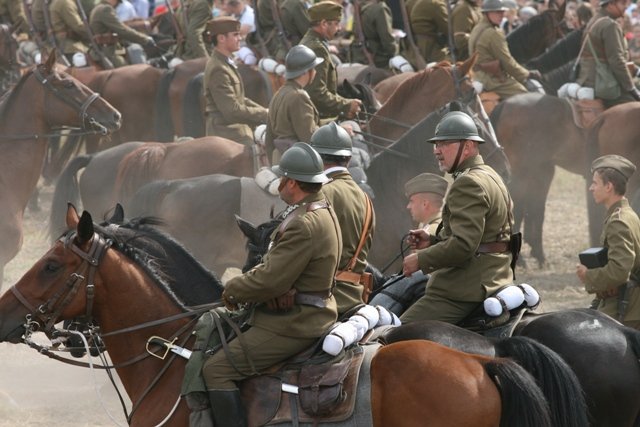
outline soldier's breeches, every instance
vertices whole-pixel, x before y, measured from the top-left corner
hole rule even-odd
[[[243,333],[246,349],[257,372],[261,372],[270,367],[300,352],[314,344],[317,338],[298,338],[282,336],[255,326]],[[203,369],[203,376],[208,390],[231,390],[237,388],[235,381],[239,381],[253,375],[250,362],[243,350],[240,340],[236,338],[229,343],[229,357],[233,359],[233,366],[223,348],[205,361]]]
[[[467,317],[481,303],[477,302],[455,301],[436,296],[429,295],[428,290],[426,294],[407,309],[400,318],[403,324],[417,321],[428,320],[435,320],[442,321],[447,323],[456,324]]]

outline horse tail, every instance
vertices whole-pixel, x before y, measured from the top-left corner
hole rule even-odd
[[[484,369],[494,382],[500,393],[502,404],[500,427],[508,427],[516,425],[520,427],[552,427],[552,423],[548,404],[542,392],[533,377],[523,368],[515,362],[507,359],[489,361],[484,365]]]
[[[116,177],[114,189],[114,195],[115,201],[122,203],[127,207],[130,201],[131,196],[142,186],[147,183],[156,179],[158,171],[164,160],[167,152],[167,146],[164,144],[150,144],[141,147],[128,154],[121,160]]]
[[[589,425],[587,413],[587,406],[581,386],[574,372],[560,356],[544,345],[532,339],[524,337],[514,337],[496,342],[496,351],[502,357],[510,357],[527,371],[533,375],[549,403],[554,426],[577,427]]]
[[[127,209],[130,216],[135,217],[155,216],[157,214],[160,205],[172,187],[172,181],[164,180],[157,180],[144,185],[136,191]]]
[[[201,102],[203,90],[203,79],[204,73],[203,71],[190,79],[187,85],[183,99],[182,117],[183,123],[184,135],[196,138],[205,136],[205,126]]]
[[[93,155],[82,155],[74,158],[68,163],[59,176],[53,193],[49,221],[49,235],[50,239],[55,239],[66,227],[66,223],[65,219],[67,210],[67,203],[71,203],[79,208],[80,199],[77,175],[80,169],[84,168],[92,161]]]
[[[169,89],[175,74],[175,68],[164,73],[159,82],[155,100],[155,108],[154,125],[157,141],[166,142],[173,141],[175,132],[171,112],[171,105],[169,97]]]

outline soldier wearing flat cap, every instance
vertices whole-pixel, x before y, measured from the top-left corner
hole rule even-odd
[[[617,319],[627,326],[640,330],[640,292],[637,287],[640,276],[640,219],[630,206],[625,194],[628,180],[636,170],[636,166],[627,159],[618,155],[605,155],[594,160],[591,168],[593,175],[592,182],[589,188],[596,204],[604,205],[607,210],[607,215],[601,237],[601,245],[607,249],[608,262],[604,267],[587,269],[586,265],[578,264],[576,273],[588,293],[597,295],[594,304],[601,311]]]
[[[337,94],[337,74],[336,67],[331,59],[328,47],[328,41],[334,38],[339,29],[342,16],[342,6],[330,0],[326,0],[315,4],[308,9],[311,27],[306,33],[300,43],[312,49],[318,58],[322,58],[323,62],[316,67],[316,76],[306,89],[318,111],[321,119],[330,119],[342,115],[346,118],[353,118],[360,111],[361,101],[357,99],[347,99]]]
[[[448,181],[441,176],[430,173],[423,173],[409,180],[405,185],[405,194],[409,200],[407,207],[413,220],[422,228],[426,230],[431,235],[435,235],[437,228],[441,221],[441,211],[444,197],[448,187]]]
[[[203,85],[205,90],[206,110],[206,135],[211,136],[218,136],[248,145],[253,144],[253,128],[267,121],[267,109],[246,97],[242,79],[232,58],[232,53],[240,49],[240,22],[231,17],[221,17],[208,21],[207,30],[211,38],[214,48],[211,56],[208,60],[205,68]]]

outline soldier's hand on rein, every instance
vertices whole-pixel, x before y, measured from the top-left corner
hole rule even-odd
[[[411,249],[422,249],[426,248],[430,245],[431,241],[429,233],[423,229],[419,229],[415,230],[410,230],[408,235],[406,241],[409,245]]]
[[[347,118],[350,119],[354,118],[361,111],[362,101],[358,99],[353,99],[350,101],[350,105],[349,110],[346,115]]]
[[[413,253],[404,258],[403,263],[403,274],[406,278],[410,276],[419,269],[418,257],[416,253]]]
[[[234,311],[238,309],[238,304],[232,301],[234,299],[232,296],[230,297],[226,294],[226,290],[222,295],[222,301],[227,309],[231,311]]]
[[[532,80],[542,81],[542,75],[540,72],[540,71],[534,69],[529,71],[528,79],[534,79]]]

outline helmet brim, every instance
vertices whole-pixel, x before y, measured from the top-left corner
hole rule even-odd
[[[278,165],[274,165],[271,169],[277,176],[282,177],[286,177],[297,181],[309,183],[319,183],[323,184],[329,182],[330,180],[324,172],[317,174],[313,174],[293,173],[282,170]]]
[[[485,141],[484,139],[479,136],[470,135],[470,136],[461,137],[458,135],[439,135],[431,138],[427,140],[427,142],[432,143],[439,142],[437,141],[456,140],[470,140],[475,141],[480,143],[484,143]]]
[[[296,78],[322,63],[324,62],[324,58],[316,58],[313,63],[303,69],[294,71],[285,71],[285,79],[289,80],[292,79]]]

